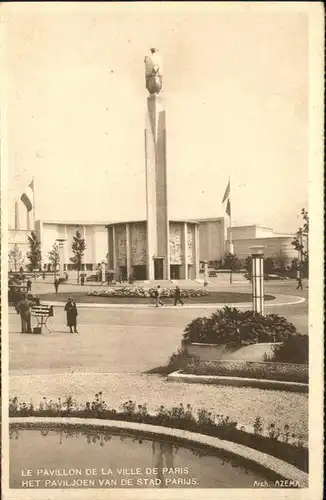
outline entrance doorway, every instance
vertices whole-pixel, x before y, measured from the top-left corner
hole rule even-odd
[[[180,265],[170,265],[170,275],[171,279],[175,279],[176,280],[180,279]]]
[[[125,266],[120,266],[119,269],[119,275],[117,277],[118,280],[121,281],[126,281],[128,280],[127,271],[127,267]]]
[[[133,266],[132,274],[135,280],[138,281],[146,280],[146,266],[142,265],[137,265]]]
[[[157,280],[163,280],[163,258],[158,258],[154,259],[154,279]]]

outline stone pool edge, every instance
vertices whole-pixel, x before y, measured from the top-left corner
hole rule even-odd
[[[26,424],[37,427],[41,424],[54,425],[76,426],[89,427],[100,427],[121,430],[139,431],[160,437],[168,436],[183,440],[189,443],[205,445],[228,453],[244,460],[258,464],[261,467],[275,473],[286,480],[293,481],[299,483],[300,487],[308,487],[308,474],[288,463],[277,458],[240,444],[214,437],[188,431],[141,423],[113,420],[93,419],[89,419],[73,417],[11,417],[8,424]]]
[[[206,384],[221,385],[229,385],[241,387],[244,386],[259,388],[264,389],[281,390],[293,392],[302,392],[307,393],[309,390],[309,384],[287,381],[283,381],[264,379],[260,379],[240,377],[209,375],[196,375],[183,373],[182,370],[178,370],[167,375],[167,379],[170,381],[192,383]]]

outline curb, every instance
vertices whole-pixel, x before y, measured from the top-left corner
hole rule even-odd
[[[170,381],[176,382],[221,385],[226,385],[242,387],[251,387],[263,389],[280,390],[292,392],[309,392],[309,384],[294,382],[249,378],[209,375],[200,375],[186,374],[179,370],[169,374],[166,378]]]
[[[249,462],[256,464],[266,470],[273,472],[282,478],[295,482],[301,487],[308,487],[308,474],[290,464],[279,459],[243,445],[198,433],[148,424],[110,420],[90,419],[77,418],[73,417],[58,418],[28,417],[13,417],[9,419],[9,424],[27,425],[33,427],[37,427],[41,425],[53,426],[63,425],[67,427],[71,426],[86,427],[108,428],[112,430],[122,430],[137,431],[143,433],[150,434],[151,438],[156,437],[171,437],[192,444],[201,444],[229,454]]]
[[[183,306],[165,305],[159,309],[170,309],[174,310],[187,309],[211,309],[209,308],[218,309],[226,306],[240,308],[252,308],[252,303],[238,302],[240,303],[198,303],[186,304]],[[142,304],[130,303],[126,304],[120,303],[113,304],[97,303],[78,303],[78,308],[92,308],[115,309],[151,309],[156,308],[155,304]],[[278,296],[281,297],[289,297],[289,302],[278,302],[276,295],[275,298],[269,301],[265,301],[265,307],[279,307],[299,304],[305,302],[306,298],[297,296]],[[42,304],[47,305],[51,305],[57,307],[64,307],[65,303],[64,302],[48,301],[42,301]]]

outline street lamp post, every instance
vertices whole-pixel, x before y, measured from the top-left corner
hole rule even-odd
[[[264,315],[264,256],[263,251],[265,247],[263,246],[251,246],[252,254],[252,295],[253,311]]]
[[[107,262],[103,261],[101,263],[101,279],[102,285],[106,280],[106,263]]]
[[[204,286],[207,286],[208,284],[208,261],[203,261],[204,269]]]

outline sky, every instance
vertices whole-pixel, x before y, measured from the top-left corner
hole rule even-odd
[[[14,224],[14,203],[34,176],[36,219],[67,221],[110,221],[142,219],[146,218],[145,189],[144,131],[147,93],[145,86],[144,58],[150,47],[157,47],[163,60],[163,93],[166,108],[167,138],[168,197],[170,219],[225,216],[222,200],[229,176],[231,180],[232,225],[258,224],[272,228],[279,232],[294,232],[300,224],[300,209],[308,206],[308,17],[306,13],[264,10],[259,11],[250,4],[220,8],[211,3],[193,4],[146,3],[146,4],[75,3],[2,5],[3,80],[5,145],[8,168],[9,224]]]

